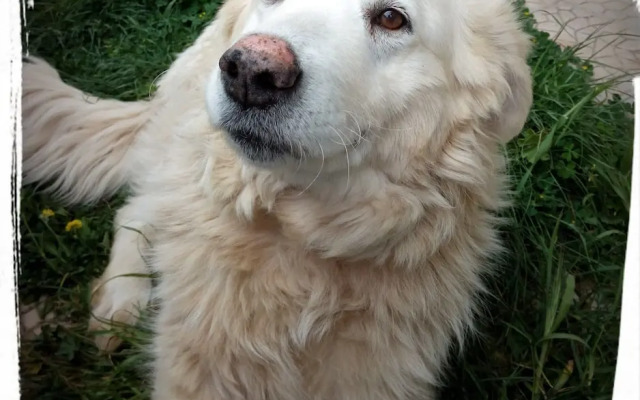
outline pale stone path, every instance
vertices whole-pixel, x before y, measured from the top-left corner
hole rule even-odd
[[[631,74],[616,89],[629,98],[633,95],[632,76],[640,76],[640,15],[634,0],[526,0],[527,5],[538,22],[538,29],[549,32],[553,38],[558,34],[557,41],[562,46],[570,46],[587,41],[587,46],[579,52],[580,57],[593,61],[595,79],[603,79],[624,74]]]

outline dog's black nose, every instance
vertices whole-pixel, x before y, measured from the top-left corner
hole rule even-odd
[[[223,86],[227,94],[237,102],[246,107],[265,107],[276,103],[291,93],[295,88],[301,73],[295,54],[284,40],[270,36],[257,34],[248,36],[242,39],[224,53],[219,62],[222,73]]]

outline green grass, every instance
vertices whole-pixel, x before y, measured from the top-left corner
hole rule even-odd
[[[481,320],[482,336],[467,345],[463,359],[454,357],[443,395],[444,399],[611,399],[618,340],[622,270],[625,248],[629,202],[632,129],[631,106],[617,99],[604,103],[595,99],[604,87],[592,83],[592,64],[575,57],[575,49],[558,47],[546,34],[534,30],[531,16],[522,18],[535,43],[531,58],[535,84],[534,106],[522,135],[508,146],[516,203],[505,215],[513,222],[503,230],[510,253],[502,264],[502,275],[489,283],[493,297],[487,299],[486,314]],[[105,266],[110,248],[112,218],[123,196],[93,207],[63,208],[54,200],[28,186],[21,192],[21,273],[19,279],[20,301],[28,303],[47,295],[46,310],[55,310],[62,325],[44,328],[41,336],[21,344],[21,382],[24,399],[148,399],[143,347],[149,336],[145,329],[119,328],[127,345],[111,356],[98,354],[87,331],[89,283]],[[145,97],[154,90],[153,82],[181,50],[191,43],[215,12],[218,1],[190,0],[145,0],[134,3],[122,0],[37,0],[36,9],[27,11],[29,51],[53,62],[65,80],[93,94],[130,100]],[[67,232],[64,226],[73,219],[82,220],[82,228]],[[56,215],[43,217],[43,209],[52,209]]]

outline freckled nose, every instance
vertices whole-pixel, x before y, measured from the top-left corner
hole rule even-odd
[[[245,36],[223,54],[219,62],[225,91],[233,100],[246,107],[264,107],[272,105],[280,101],[296,88],[301,72],[295,53],[285,41],[276,37],[259,34]]]

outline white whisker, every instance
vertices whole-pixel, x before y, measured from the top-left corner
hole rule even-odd
[[[368,140],[363,136],[361,127],[358,121],[358,119],[354,112],[353,112],[347,110],[343,111],[352,118],[355,123],[357,127],[357,132],[350,128],[347,129],[358,137],[357,144],[364,140]]]
[[[316,181],[319,177],[322,171],[324,166],[325,160],[324,152],[320,142],[317,142],[318,145],[320,149],[322,157],[322,162],[319,170],[316,176],[308,186],[301,192],[296,196],[300,196],[306,192]]]
[[[341,141],[345,149],[345,153],[347,164],[347,180],[346,184],[345,193],[347,193],[349,188],[350,178],[350,162],[348,149],[343,137],[338,130],[332,127],[332,128],[336,134],[337,134]]]
[[[300,169],[305,156],[304,153],[304,151],[301,144],[298,141],[298,146],[300,154],[299,155],[298,163],[295,173],[299,172]]]

